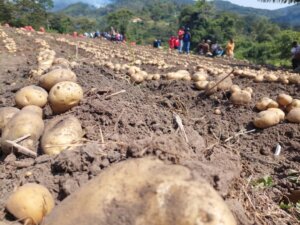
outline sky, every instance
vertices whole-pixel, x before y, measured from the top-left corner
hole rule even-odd
[[[267,3],[261,2],[257,0],[228,0],[232,3],[243,6],[258,8],[269,9],[276,9],[285,7],[290,6],[291,6],[291,4],[273,3],[271,2]]]

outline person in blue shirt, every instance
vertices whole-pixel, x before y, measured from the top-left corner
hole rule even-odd
[[[186,28],[183,36],[183,47],[184,51],[188,54],[190,53],[190,49],[191,37],[190,29],[188,28]]]

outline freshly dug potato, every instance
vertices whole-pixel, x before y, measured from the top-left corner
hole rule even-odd
[[[207,73],[203,71],[199,71],[199,72],[194,73],[191,78],[192,78],[192,80],[196,82],[201,81],[206,81],[208,77],[208,74]]]
[[[254,94],[253,93],[253,89],[251,87],[247,87],[243,90],[246,91],[251,94],[250,95]]]
[[[80,121],[76,118],[72,116],[66,116],[64,117],[57,117],[51,120],[46,124],[44,134],[42,135],[41,144],[42,149],[45,154],[52,155],[59,154],[61,151],[75,149],[72,145],[78,143],[82,137],[84,133],[82,129]]]
[[[31,135],[28,138],[18,143],[19,144],[33,151],[37,152],[38,141],[43,132],[44,128],[44,123],[42,119],[42,111],[40,107],[34,106],[26,106],[19,112],[14,115],[2,131],[1,144],[1,150],[4,155],[11,153],[12,148],[11,145],[6,142],[7,139],[12,141],[17,139],[26,135]]]
[[[279,94],[277,98],[277,103],[278,101],[279,105],[286,107],[288,105],[292,103],[293,99],[291,96],[283,93],[281,94]]]
[[[300,84],[300,78],[299,74],[293,74],[289,76],[288,79],[289,83],[294,84]]]
[[[258,128],[267,128],[276,125],[280,122],[280,116],[278,112],[271,110],[267,110],[259,113],[258,115],[254,120],[254,126]]]
[[[254,80],[256,82],[263,82],[264,80],[264,75],[262,74],[260,74],[256,76]]]
[[[218,88],[216,85],[216,82],[212,81],[210,81],[207,85],[205,90],[207,95],[211,95],[217,92]]]
[[[231,77],[227,77],[227,78],[220,83],[219,83],[217,87],[218,87],[218,91],[219,90],[225,91],[230,89],[233,84]],[[228,75],[226,73],[225,75],[221,75],[217,77],[217,81],[215,82],[218,82],[224,78],[224,77]]]
[[[230,87],[230,91],[231,93],[236,92],[240,92],[241,90],[241,88],[237,85],[233,85]]]
[[[279,106],[277,102],[267,97],[263,97],[260,101],[256,103],[256,108],[261,111],[263,111],[269,108],[278,108]]]
[[[69,81],[76,82],[77,78],[75,73],[68,69],[55,69],[46,74],[42,75],[39,80],[39,85],[48,91],[50,91],[53,86],[58,83],[64,81]]]
[[[167,74],[167,77],[166,75],[167,80],[188,80],[188,79],[190,80],[191,79],[190,74],[187,70],[180,70],[176,72],[171,72]]]
[[[130,160],[116,164],[103,172],[71,195],[58,205],[43,221],[42,225],[92,225],[103,224],[108,225],[123,224],[127,223],[133,225],[222,225],[236,225],[235,219],[223,200],[218,194],[204,179],[198,178],[194,178],[191,171],[187,168],[179,165],[167,165],[160,161],[145,158]]]
[[[195,85],[196,89],[201,90],[205,90],[209,83],[209,81],[208,81],[204,80],[206,81],[201,81],[195,82]]]
[[[300,123],[300,108],[294,108],[288,113],[287,117],[286,117],[289,122],[296,123]]]
[[[233,104],[240,105],[245,105],[250,103],[252,99],[251,95],[248,91],[242,90],[241,91],[237,91],[233,92],[230,98],[230,100]]]
[[[300,100],[298,99],[293,99],[293,101],[286,107],[286,111],[289,112],[294,108],[300,108]]]
[[[277,108],[270,108],[266,110],[271,111],[273,111],[277,113],[280,119],[280,121],[283,121],[285,117],[285,114],[281,109]]]
[[[47,102],[48,94],[43,88],[33,85],[22,88],[18,91],[15,96],[15,100],[16,104],[19,108],[23,108],[24,106],[31,105],[35,105],[40,107],[44,107],[45,106]]]
[[[134,83],[137,83],[138,84],[143,82],[144,80],[145,79],[143,74],[140,73],[142,72],[140,72],[132,74],[130,78],[132,79],[130,80]]]
[[[8,199],[6,204],[6,208],[10,213],[23,222],[27,225],[35,225],[40,224],[45,216],[49,214],[54,207],[54,200],[51,194],[48,189],[41,185],[33,183],[29,183],[20,187],[13,193],[11,195]]]
[[[160,74],[154,74],[153,76],[153,80],[160,80],[161,76]]]
[[[0,108],[0,135],[2,131],[9,121],[14,115],[20,111],[18,108],[12,107],[2,107],[4,108]]]
[[[53,111],[55,114],[62,113],[63,113],[75,106],[83,99],[83,91],[81,87],[81,86],[76,83],[69,81],[65,81],[58,83],[52,87],[49,93],[49,102]]]
[[[70,67],[70,63],[67,59],[63,58],[55,58],[53,62],[53,65],[63,65],[69,67]]]
[[[263,77],[268,81],[271,82],[275,82],[279,79],[275,74],[271,73],[267,74]]]

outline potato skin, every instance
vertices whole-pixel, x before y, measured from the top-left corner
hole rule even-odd
[[[54,206],[54,200],[51,194],[48,189],[41,185],[33,183],[28,183],[18,188],[15,192],[11,194],[6,204],[6,209],[17,218],[25,222],[29,225],[34,225],[38,224],[42,221],[43,217],[50,213]]]
[[[271,110],[267,110],[265,111],[261,111],[256,118],[255,117],[253,124],[254,122],[255,127],[260,128],[267,128],[276,125],[280,122],[280,116],[278,112]]]
[[[58,83],[52,87],[49,93],[49,102],[52,109],[55,114],[63,113],[75,106],[83,99],[83,91],[81,87],[81,86],[73,82],[68,81],[64,81],[59,83]]]
[[[234,91],[231,96],[230,99],[233,104],[240,105],[245,105],[250,103],[252,99],[251,96],[251,95],[248,91],[242,90],[240,91]]]
[[[68,69],[55,69],[41,76],[39,80],[39,85],[48,91],[50,91],[53,86],[58,83],[64,81],[69,81],[76,82],[77,78],[75,73]]]
[[[62,151],[67,149],[69,150],[74,149],[69,145],[79,142],[83,135],[83,131],[79,120],[73,116],[61,116],[55,118],[51,120],[46,124],[44,133],[41,139],[41,146],[44,153],[49,155],[53,155],[58,154]]]
[[[293,99],[293,101],[286,107],[286,111],[289,112],[294,108],[300,108],[300,100],[298,99]]]
[[[14,115],[20,111],[18,108],[12,107],[2,107],[4,108],[0,108],[0,135],[2,131],[9,121]]]
[[[296,123],[300,123],[300,108],[294,108],[288,113],[287,117],[286,117],[289,122]]]
[[[279,105],[284,106],[284,107],[292,103],[293,99],[290,95],[284,94],[279,94],[277,98],[277,103],[278,101]]]
[[[10,140],[12,141],[17,139],[26,135],[30,135],[30,137],[23,141],[19,143],[21,145],[33,151],[37,152],[38,141],[43,132],[44,128],[44,123],[41,116],[38,112],[40,108],[36,106],[28,106],[23,108],[20,112],[16,113],[7,124],[3,130],[1,140],[1,147],[2,153],[6,155],[10,153],[12,148],[11,145],[7,144],[5,140]],[[36,111],[32,110],[36,107]]]
[[[22,108],[25,106],[30,105],[35,105],[40,107],[44,107],[47,103],[48,93],[43,88],[33,85],[22,88],[18,91],[15,96],[15,100],[17,107]]]
[[[115,225],[124,224],[124,221],[131,221],[127,224],[136,225],[193,225],[197,224],[208,225],[236,225],[236,221],[222,199],[210,185],[202,179],[193,178],[192,173],[188,168],[177,165],[167,165],[160,161],[145,158],[130,160],[116,164],[103,172],[97,177],[93,179],[62,202],[43,221],[42,225],[88,225],[95,224]],[[125,218],[121,222],[120,218]]]

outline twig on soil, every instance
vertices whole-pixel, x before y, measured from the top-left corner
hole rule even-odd
[[[216,87],[227,78],[234,72],[234,69],[232,69],[232,71],[227,75],[219,81],[212,87],[209,89],[205,91],[205,93],[209,93],[210,91]]]
[[[182,120],[178,114],[174,113],[175,120],[179,128],[180,128],[184,135],[186,141],[188,144],[188,139],[183,125]]]
[[[238,137],[238,136],[247,134],[252,133],[256,131],[255,129],[247,131],[245,130],[239,131],[239,132],[228,138],[224,141],[225,143],[229,141],[234,138]]]
[[[124,93],[127,91],[125,90],[121,90],[121,91],[114,93],[105,97],[105,101],[106,100],[110,98],[119,94]]]
[[[99,129],[100,131],[101,144],[105,144],[103,133],[101,127],[101,125]]]
[[[30,137],[32,135],[28,134],[26,135],[24,135],[24,136],[17,139],[13,140],[13,142],[18,143]]]
[[[125,107],[121,112],[118,118],[117,119],[117,120],[114,127],[114,133],[118,132],[117,131],[118,125],[124,112],[125,112]]]
[[[7,143],[11,145],[16,148],[18,152],[28,156],[36,158],[37,157],[37,153],[32,151],[33,150],[31,150],[16,143],[14,141],[6,140],[6,144]]]

